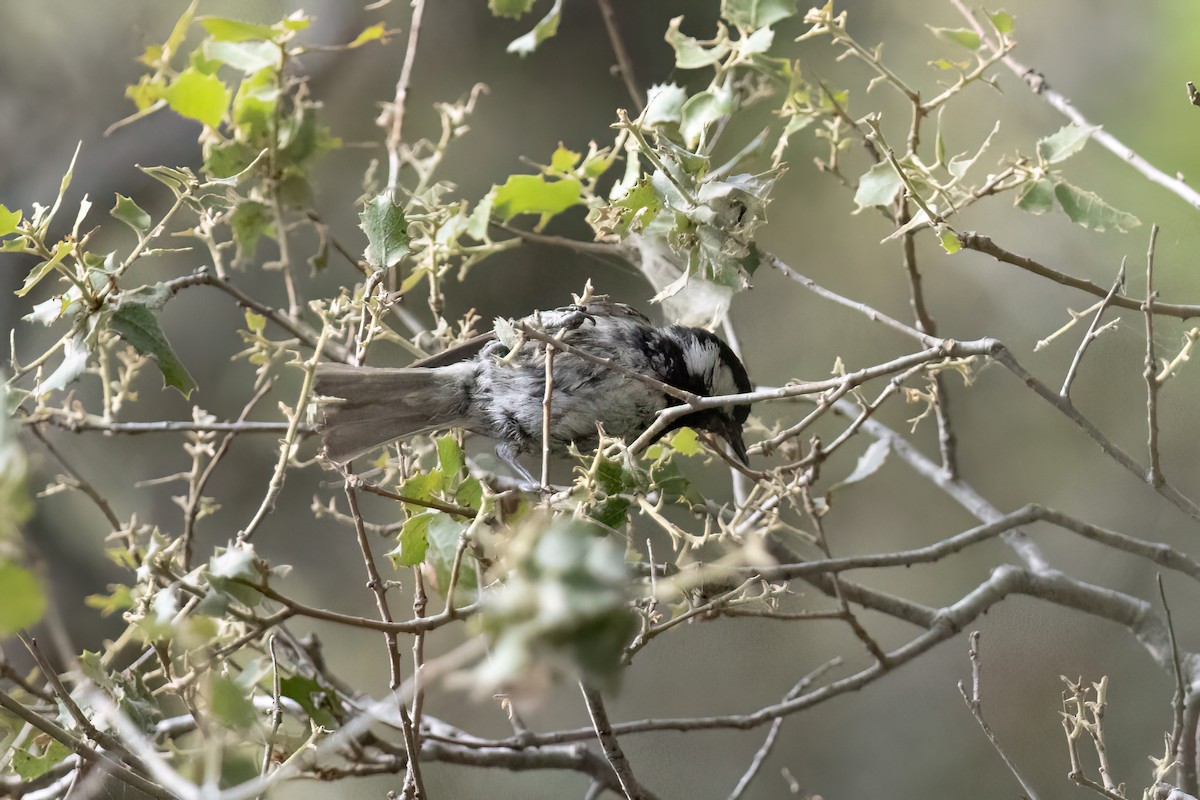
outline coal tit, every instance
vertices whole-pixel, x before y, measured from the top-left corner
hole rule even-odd
[[[493,335],[406,368],[377,368],[332,364],[317,365],[314,392],[323,397],[321,430],[327,459],[344,464],[378,446],[414,434],[454,427],[496,439],[498,455],[528,478],[515,459],[517,455],[540,450],[542,445],[543,399],[545,387],[545,344],[531,339],[519,342],[514,353]],[[710,396],[750,392],[752,387],[743,364],[725,342],[704,329],[679,326],[657,327],[632,307],[595,296],[582,305],[541,312],[521,320],[573,347],[695,395]],[[553,361],[550,442],[552,452],[563,453],[570,444],[587,451],[598,444],[598,424],[607,435],[632,439],[651,425],[659,411],[682,402],[650,384],[560,350]],[[680,418],[668,430],[686,426],[713,433],[725,440],[740,460],[747,459],[742,429],[750,410],[749,404],[704,409]]]

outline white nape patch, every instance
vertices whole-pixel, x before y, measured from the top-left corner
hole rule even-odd
[[[714,342],[693,338],[684,345],[682,349],[685,365],[690,374],[702,378],[705,384],[711,384],[715,368],[719,359],[719,348]]]
[[[732,370],[728,366],[722,365],[715,372],[713,383],[713,396],[736,394],[741,392],[735,381]]]

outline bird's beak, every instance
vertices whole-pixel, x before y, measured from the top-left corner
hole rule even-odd
[[[748,465],[748,457],[745,443],[743,437],[742,427],[736,421],[727,421],[724,425],[721,434],[728,444],[739,461],[744,465]]]

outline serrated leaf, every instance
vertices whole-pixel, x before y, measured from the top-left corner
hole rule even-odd
[[[561,18],[562,0],[555,0],[554,4],[545,16],[527,33],[509,43],[506,49],[508,53],[516,53],[522,57],[533,53],[540,44],[557,34]]]
[[[259,239],[267,233],[272,225],[272,220],[267,208],[263,203],[249,200],[238,203],[228,220],[236,246],[236,263],[240,265],[248,263],[255,258]]]
[[[111,317],[110,324],[111,329],[141,354],[153,358],[162,374],[165,386],[172,386],[187,398],[197,385],[172,349],[151,309],[145,303],[123,303]]]
[[[681,110],[688,97],[686,89],[676,84],[655,84],[647,91],[647,104],[643,116],[643,124],[650,127],[666,124],[679,124],[681,117]]]
[[[63,240],[56,244],[50,259],[42,262],[35,266],[26,277],[21,287],[13,293],[18,297],[23,297],[51,272],[63,259],[67,255],[74,251],[74,243]]]
[[[440,470],[444,476],[456,478],[460,475],[465,463],[461,447],[452,434],[447,434],[437,438],[436,443]]]
[[[402,206],[392,203],[389,192],[385,191],[369,201],[360,214],[360,226],[367,236],[368,244],[364,254],[366,261],[376,269],[390,268],[399,262],[409,250],[410,237],[408,231],[408,225]]]
[[[617,496],[609,496],[592,507],[588,513],[590,517],[605,526],[616,529],[625,524],[631,502],[628,498]]]
[[[767,27],[781,20],[794,16],[797,12],[797,0],[722,0],[721,9],[721,16],[741,29],[752,30]]]
[[[130,226],[140,238],[150,229],[152,222],[150,215],[142,209],[130,198],[117,193],[115,205],[109,214],[116,219]]]
[[[415,474],[406,480],[399,488],[399,493],[405,496],[421,500],[427,500],[431,498],[434,492],[440,491],[444,484],[444,474],[439,468],[428,472]]]
[[[483,488],[480,480],[473,477],[467,477],[459,486],[455,494],[455,499],[460,505],[473,509],[478,509],[482,503],[483,497]]]
[[[1054,164],[1065,160],[1083,149],[1093,133],[1101,128],[1098,126],[1079,126],[1071,122],[1054,134],[1037,141],[1037,152],[1039,160],[1045,164]]]
[[[205,16],[197,19],[211,37],[217,41],[238,42],[250,40],[272,40],[276,35],[277,31],[271,26],[246,22],[228,18]]]
[[[962,46],[970,50],[978,50],[981,45],[981,39],[978,33],[972,30],[961,28],[940,28],[926,25],[930,31],[939,39]]]
[[[455,555],[457,551],[460,536],[467,526],[461,522],[441,513],[430,524],[426,532],[427,545],[426,563],[433,568],[437,583],[438,590],[444,595],[449,585]],[[458,581],[455,594],[456,608],[474,602],[477,592],[478,584],[475,566],[471,561],[473,557],[468,552],[464,554],[459,570]]]
[[[544,220],[582,202],[582,185],[578,179],[572,178],[550,181],[541,175],[511,175],[504,184],[494,187],[492,213],[505,222],[520,214],[540,214]]]
[[[1086,228],[1099,232],[1113,228],[1122,232],[1127,232],[1140,225],[1141,221],[1136,216],[1112,207],[1094,193],[1081,189],[1064,181],[1056,184],[1054,189],[1055,195],[1063,209],[1072,220]]]
[[[31,572],[12,562],[0,562],[0,598],[4,598],[0,605],[0,636],[9,636],[21,629],[34,625],[41,619],[47,604],[41,581]]]
[[[854,199],[859,211],[875,206],[888,205],[895,201],[904,185],[903,181],[888,161],[881,161],[873,166],[860,178]]]
[[[12,767],[22,780],[29,781],[40,777],[66,758],[71,755],[72,750],[57,740],[51,738],[43,751],[39,754],[35,755],[24,749],[16,748],[12,751]]]
[[[293,675],[280,680],[280,695],[294,700],[308,715],[312,721],[330,731],[335,730],[337,725],[333,710],[338,710],[336,695],[326,691],[312,678],[301,675]]]
[[[0,203],[0,237],[6,236],[17,231],[23,213],[21,209],[11,211],[4,205]]]
[[[382,23],[377,23],[366,28],[353,40],[346,47],[353,49],[370,42],[382,39],[387,30]]]
[[[888,441],[884,439],[879,439],[872,443],[857,461],[854,470],[846,478],[830,487],[829,491],[859,482],[869,477],[879,470],[885,462],[890,449]]]
[[[518,19],[532,8],[535,0],[488,0],[488,6],[493,16]]]
[[[681,69],[696,69],[714,65],[722,61],[731,50],[731,46],[722,28],[716,42],[707,47],[693,37],[682,33],[679,29],[683,19],[681,15],[671,20],[664,38],[676,52],[676,66]]]
[[[438,512],[430,510],[411,515],[405,522],[401,530],[398,547],[386,554],[396,568],[416,566],[424,561],[428,548],[428,530],[431,522],[436,518],[443,515]]]
[[[219,126],[231,99],[231,91],[217,76],[205,74],[190,66],[176,78],[164,92],[164,97],[171,108],[182,116],[199,121],[209,127],[215,129]]]
[[[560,143],[559,147],[555,150],[551,157],[550,167],[552,171],[563,174],[571,174],[582,157],[581,152],[573,151],[561,145]]]
[[[239,730],[244,730],[253,726],[257,720],[258,715],[250,699],[242,688],[233,680],[218,673],[210,673],[208,683],[210,710],[214,716],[226,725]]]
[[[1027,184],[1016,198],[1015,206],[1027,212],[1037,215],[1051,211],[1054,207],[1054,199],[1055,195],[1053,182],[1047,179],[1038,179]]]

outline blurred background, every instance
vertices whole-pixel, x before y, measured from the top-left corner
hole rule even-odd
[[[163,112],[104,136],[105,128],[134,110],[122,93],[142,72],[134,58],[165,37],[186,3],[134,0],[119,4],[48,0],[6,6],[0,36],[0,200],[11,209],[51,202],[77,142],[83,143],[64,218],[88,192],[97,225],[119,191],[157,217],[169,204],[170,194],[133,165],[200,165],[196,124]],[[493,19],[482,0],[437,0],[426,11],[408,105],[407,138],[437,135],[434,102],[456,100],[482,80],[490,88],[441,173],[472,203],[511,173],[531,171],[521,157],[545,164],[559,141],[576,150],[611,141],[615,109],[629,105],[597,7],[586,0],[566,2],[559,34],[523,60],[504,51],[549,8],[544,0],[521,22]],[[787,769],[803,792],[830,798],[1015,797],[1018,789],[962,704],[955,682],[970,675],[963,636],[864,689],[787,719],[780,742],[747,797],[788,797]],[[1044,798],[1074,796],[1059,720],[1061,675],[1110,680],[1107,732],[1115,776],[1140,788],[1171,724],[1172,679],[1117,625],[1025,598],[1013,598],[982,618],[985,714],[1009,753]],[[1168,173],[1200,174],[1200,110],[1187,104],[1184,81],[1200,79],[1200,31],[1191,2],[1168,0],[1136,6],[1114,0],[1006,0],[1016,18],[1017,58],[1039,70],[1086,115]],[[962,475],[1003,512],[1036,501],[1129,534],[1196,552],[1197,526],[1101,453],[1084,434],[1000,368],[987,368],[970,388],[950,376]],[[726,620],[689,625],[642,652],[608,707],[613,720],[748,712],[778,700],[801,675],[839,653],[847,675],[869,661],[843,624]],[[1168,302],[1200,302],[1197,212],[1093,143],[1064,166],[1067,178],[1144,220],[1131,234],[1088,232],[1057,212],[1037,217],[1014,210],[1009,196],[979,202],[957,224],[1024,255],[1107,287],[1124,256],[1130,257],[1130,295],[1142,294],[1149,223],[1161,225],[1155,287]],[[316,176],[316,209],[341,240],[362,248],[355,201],[369,160],[385,157],[374,112],[394,94],[410,12],[402,1],[372,12],[338,1],[204,0],[199,12],[270,22],[301,7],[315,17],[311,42],[337,44],[379,20],[406,31],[389,45],[304,58],[332,131],[351,145],[325,156]],[[822,284],[908,321],[908,288],[888,223],[872,211],[854,216],[852,192],[811,165],[824,149],[797,134],[759,244]],[[929,306],[946,338],[998,337],[1037,375],[1057,387],[1084,328],[1035,353],[1032,346],[1094,300],[969,251],[947,257],[927,234],[917,240]],[[731,312],[753,380],[762,385],[826,377],[838,356],[853,370],[909,352],[911,343],[763,269]],[[374,613],[351,532],[309,512],[313,495],[329,493],[328,476],[311,469],[290,472],[278,510],[259,534],[258,549],[275,562],[295,564],[287,589],[300,600],[353,613]],[[599,289],[648,310],[652,291],[635,275],[569,250],[530,245],[489,259],[449,291],[448,318],[474,308],[484,319],[560,305],[590,277]],[[836,555],[895,550],[933,542],[976,522],[893,456],[876,477],[842,492],[825,525]],[[78,649],[97,649],[121,628],[81,603],[123,576],[103,557],[105,521],[83,500],[63,494],[42,503],[28,529]],[[244,404],[253,368],[229,357],[240,349],[241,311],[218,291],[198,287],[171,303],[165,331],[201,388],[192,401],[221,418],[233,418]],[[53,433],[121,514],[173,530],[179,521],[170,486],[135,488],[136,482],[188,469],[181,439]],[[664,797],[725,797],[766,734],[760,730],[626,736],[623,744],[640,778]],[[1140,314],[1122,311],[1120,326],[1094,343],[1072,392],[1081,410],[1127,451],[1145,460],[1144,334]],[[948,153],[974,151],[998,118],[1004,122],[986,159],[1032,150],[1066,121],[1003,67],[994,68],[1001,92],[979,84],[949,106],[944,121]],[[926,93],[940,76],[926,61],[955,53],[924,27],[963,25],[944,0],[891,3],[845,0],[851,33],[862,43],[882,42],[889,65]],[[706,39],[716,25],[718,2],[613,0],[640,84],[699,79],[673,68],[673,51],[661,38],[671,17],[686,13],[684,32]],[[200,523],[199,553],[228,540],[256,509],[277,452],[273,437],[242,437],[209,488],[223,509]],[[993,542],[937,565],[852,577],[934,606],[955,601],[1012,556]],[[1164,472],[1182,491],[1200,497],[1199,370],[1186,366],[1160,396]],[[1056,566],[1076,577],[1155,600],[1153,568],[1041,525],[1031,529]],[[424,771],[432,797],[581,797],[585,780],[569,774],[520,775],[431,764]],[[781,48],[834,86],[851,89],[850,113],[883,108],[885,132],[901,142],[908,116],[885,85],[864,96],[868,73],[820,40]],[[379,639],[311,626],[324,636],[333,669],[368,691],[385,689],[388,669]],[[16,352],[26,360],[52,340],[18,319],[51,290],[13,297],[31,262],[0,257],[0,329],[16,328]],[[507,735],[508,725],[496,704],[439,692],[426,709],[481,735]],[[522,709],[530,726],[542,730],[586,724],[585,709],[569,684]],[[129,419],[189,419],[192,406],[146,370]],[[1182,649],[1200,648],[1197,587],[1166,576]],[[204,261],[191,254],[143,262],[137,276],[147,283],[188,273]],[[278,277],[250,269],[238,285],[267,302],[282,302]],[[315,295],[355,281],[356,273],[340,263],[302,282]],[[868,613],[862,619],[886,646],[900,645],[916,631]],[[400,779],[376,778],[338,785],[339,797],[379,797]],[[557,218],[546,232],[590,240],[581,209]],[[715,498],[729,491],[722,469],[688,464]],[[1185,326],[1158,321],[1159,353],[1177,353]],[[759,130],[750,123],[729,128],[724,146],[735,151]],[[879,417],[902,431],[915,409],[896,404]],[[913,437],[931,456],[937,452],[934,426],[927,420]],[[327,786],[290,786],[277,797],[327,797]],[[829,475],[848,472],[866,441],[829,464]],[[776,43],[786,43],[804,28],[797,18],[779,25]],[[756,409],[765,422],[796,414],[795,407]],[[391,522],[393,508],[370,502],[367,518]],[[870,164],[853,150],[844,169],[855,176]],[[46,482],[56,469],[31,440]],[[107,250],[132,245],[114,225]],[[275,396],[292,403],[296,392],[285,383]],[[258,417],[280,418],[267,402]]]

